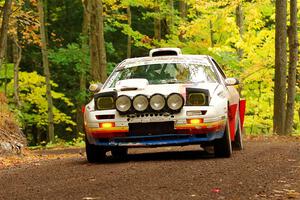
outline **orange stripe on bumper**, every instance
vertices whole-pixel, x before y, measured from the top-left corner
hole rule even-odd
[[[207,123],[201,123],[196,125],[194,124],[180,124],[175,126],[175,129],[188,129],[193,128],[191,129],[196,129],[211,128],[221,126],[225,126],[225,120],[220,121]]]
[[[224,130],[224,129],[226,125],[225,120],[216,122],[208,123],[202,123],[198,125],[191,124],[187,124],[177,125],[175,127],[176,130],[180,133],[180,132],[190,134],[204,134],[216,132]]]
[[[96,138],[103,138],[120,137],[125,136],[126,132],[127,134],[129,130],[128,127],[121,127],[103,128],[87,128],[86,126],[86,130],[87,134],[88,134]]]

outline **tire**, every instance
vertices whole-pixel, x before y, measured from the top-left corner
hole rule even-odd
[[[123,161],[127,159],[128,152],[128,148],[124,148],[118,147],[120,148],[113,148],[111,151],[111,153],[114,159],[117,160],[123,160]]]
[[[97,146],[89,143],[86,137],[85,139],[86,149],[86,153],[87,159],[89,163],[95,163],[99,162],[104,161],[106,154],[105,148]]]
[[[232,141],[232,146],[234,150],[242,150],[244,149],[242,137],[242,131],[241,126],[240,119],[238,116],[238,124],[237,129],[235,135],[235,139],[233,143]]]
[[[214,146],[210,145],[211,146],[201,146],[201,148],[203,148],[206,153],[209,154],[213,154],[214,152]]]
[[[227,121],[224,133],[222,138],[220,139],[215,140],[214,145],[214,149],[215,157],[225,158],[229,158],[232,154],[232,148],[230,135],[230,131],[228,119]]]

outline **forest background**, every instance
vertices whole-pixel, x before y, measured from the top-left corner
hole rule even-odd
[[[29,145],[37,145],[49,140],[48,130],[49,122],[48,114],[49,102],[46,93],[49,88],[44,70],[43,61],[46,52],[49,63],[53,112],[53,121],[56,141],[65,141],[72,144],[84,140],[81,106],[89,101],[91,95],[87,89],[89,84],[95,82],[103,82],[117,64],[127,57],[147,56],[150,49],[158,47],[180,47],[185,54],[208,54],[215,58],[222,67],[228,77],[237,77],[241,83],[238,88],[242,95],[247,101],[247,109],[245,123],[245,133],[251,135],[261,134],[266,135],[272,134],[274,95],[275,53],[275,1],[271,0],[166,0],[162,1],[152,0],[45,0],[41,1],[31,0],[12,1],[11,12],[9,17],[8,34],[5,42],[6,50],[0,63],[0,91],[8,98],[9,108],[1,108],[2,113],[6,109],[12,111],[27,138]],[[292,135],[300,135],[300,97],[299,66],[297,66],[296,92]],[[40,30],[42,22],[44,23],[44,38],[47,49],[43,48],[43,38]],[[4,8],[5,0],[0,0],[0,7]],[[1,16],[4,9],[0,9]],[[300,17],[298,12],[298,22]]]

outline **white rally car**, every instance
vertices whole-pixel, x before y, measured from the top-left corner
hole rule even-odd
[[[232,153],[232,148],[243,149],[242,132],[245,109],[245,100],[241,100],[239,94],[233,85],[238,85],[238,80],[234,78],[226,78],[224,73],[212,57],[205,55],[183,55],[179,48],[162,48],[151,50],[149,57],[131,58],[125,60],[118,65],[103,85],[92,84],[89,89],[95,93],[93,98],[84,108],[84,124],[86,139],[86,153],[88,162],[97,162],[103,160],[107,151],[111,151],[114,158],[126,158],[128,147],[152,147],[197,144],[201,144],[204,148],[213,146],[216,157],[230,157]]]

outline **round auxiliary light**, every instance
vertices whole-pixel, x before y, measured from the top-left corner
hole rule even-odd
[[[149,104],[148,99],[145,95],[138,95],[134,97],[133,101],[133,105],[134,109],[140,112],[145,111],[148,107]]]
[[[116,101],[116,109],[120,112],[125,112],[129,111],[129,110],[131,107],[131,100],[128,96],[124,95],[122,95],[118,97]]]
[[[167,104],[170,109],[174,111],[178,111],[179,110],[183,107],[184,101],[183,97],[179,94],[177,93],[173,93],[169,95],[167,99]]]
[[[153,110],[158,111],[162,110],[165,107],[166,101],[163,95],[159,94],[153,94],[155,95],[151,96],[150,101],[150,105]]]

